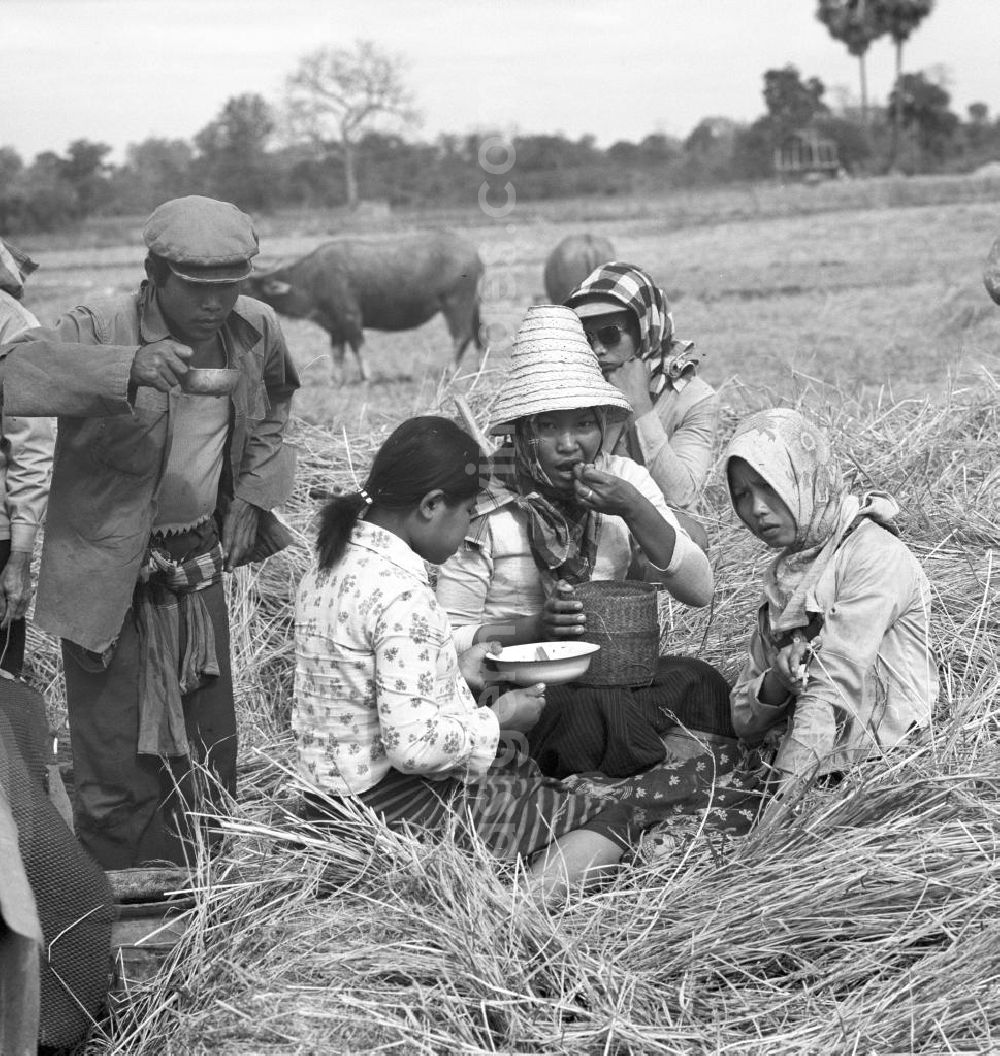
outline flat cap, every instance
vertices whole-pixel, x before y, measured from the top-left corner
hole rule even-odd
[[[174,273],[189,282],[204,283],[234,283],[247,278],[252,272],[251,258],[259,252],[259,240],[250,217],[232,204],[197,195],[192,195],[164,202],[149,216],[143,231],[144,240],[150,252],[165,259]]]

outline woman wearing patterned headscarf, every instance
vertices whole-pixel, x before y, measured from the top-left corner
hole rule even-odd
[[[794,410],[776,409],[758,413],[741,422],[725,453],[724,463],[734,510],[749,530],[777,553],[764,575],[764,597],[750,644],[749,656],[730,698],[736,732],[750,743],[776,741],[775,766],[781,786],[818,774],[839,774],[869,756],[897,745],[911,730],[927,725],[938,690],[935,660],[929,637],[930,590],[925,574],[892,525],[899,508],[890,496],[874,491],[860,498],[848,494],[825,436]]]
[[[609,262],[594,270],[567,299],[566,304],[580,316],[588,338],[601,363],[603,375],[626,395],[636,414],[632,424],[609,431],[604,449],[614,454],[626,454],[648,469],[671,508],[693,510],[709,469],[719,421],[719,399],[713,388],[695,374],[699,360],[693,353],[693,343],[674,338],[672,313],[665,294],[644,271],[627,263]]]

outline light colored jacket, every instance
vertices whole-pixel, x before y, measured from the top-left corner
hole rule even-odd
[[[867,519],[843,542],[807,599],[807,611],[823,615],[819,652],[810,663],[805,691],[777,706],[764,705],[758,697],[764,676],[774,663],[778,651],[766,636],[767,605],[761,606],[749,649],[749,657],[731,693],[732,719],[738,736],[757,744],[770,735],[780,738],[775,765],[786,779],[846,770],[854,764],[900,743],[911,729],[927,726],[938,692],[937,663],[929,638],[930,587],[922,568],[904,543],[875,523]]]
[[[11,539],[11,550],[31,553],[45,513],[53,455],[54,431],[52,419],[45,417],[21,417],[4,413],[0,422],[0,493],[4,501],[0,505],[0,539]],[[38,320],[21,303],[4,291],[0,289],[0,345],[6,344],[28,329],[39,325]]]
[[[488,514],[486,530],[479,544],[466,543],[440,567],[436,591],[438,600],[447,609],[454,630],[456,646],[460,653],[469,648],[482,625],[539,613],[545,602],[544,586],[530,547],[526,514],[512,502]],[[600,453],[596,462],[597,468],[632,483],[674,529],[677,537],[670,563],[657,577],[671,594],[689,605],[707,605],[713,596],[714,580],[709,562],[679,524],[648,472],[628,458]],[[632,559],[631,538],[626,522],[618,516],[600,515],[593,580],[625,580]]]
[[[715,390],[699,377],[693,375],[669,382],[650,411],[633,420],[639,452],[629,450],[628,429],[610,433],[606,449],[614,454],[631,455],[649,471],[670,506],[690,511],[697,506],[704,483],[712,464],[720,414],[720,400]]]
[[[136,347],[169,337],[169,330],[147,283],[138,291],[72,309],[52,328],[37,328],[19,339],[32,358],[47,355],[63,357],[70,351],[85,374],[91,350],[100,347],[99,364],[112,352],[119,367],[107,401],[106,417],[60,417],[36,608],[38,626],[96,653],[105,650],[117,637],[132,597],[156,513],[156,495],[169,452],[177,395],[142,386],[129,403],[129,374]],[[242,374],[230,399],[230,429],[220,488],[220,516],[234,495],[264,511],[283,503],[292,492],[295,459],[293,449],[283,442],[292,395],[300,384],[272,308],[241,296],[221,332],[229,366]]]

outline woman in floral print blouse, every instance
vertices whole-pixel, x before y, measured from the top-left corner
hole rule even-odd
[[[293,719],[300,774],[324,796],[358,799],[391,825],[441,830],[450,809],[469,819],[478,834],[499,857],[529,856],[537,888],[545,896],[559,893],[588,872],[617,863],[633,834],[632,809],[589,794],[568,794],[524,760],[515,768],[504,763],[497,747],[532,729],[544,704],[543,684],[505,693],[489,705],[478,705],[469,684],[482,689],[482,663],[496,643],[480,643],[458,656],[447,617],[431,590],[425,563],[440,564],[458,547],[466,534],[480,484],[480,452],[474,440],[448,419],[427,415],[406,421],[384,442],[360,491],[334,497],[323,510],[317,544],[317,567],[305,576],[298,590],[295,625],[296,667]],[[322,813],[322,800],[317,796],[309,809]]]

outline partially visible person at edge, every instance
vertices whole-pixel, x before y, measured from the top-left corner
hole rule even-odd
[[[151,214],[144,228],[146,279],[137,290],[71,309],[51,328],[32,330],[21,339],[32,352],[73,348],[84,366],[95,348],[116,349],[123,363],[107,419],[60,419],[36,607],[38,626],[62,639],[74,774],[76,828],[82,843],[105,868],[122,869],[153,861],[185,863],[191,830],[184,810],[199,806],[191,758],[203,760],[227,794],[236,792],[236,736],[228,621],[221,574],[280,549],[290,537],[271,510],[286,500],[293,484],[294,451],[283,441],[292,395],[300,383],[272,309],[240,294],[240,282],[250,274],[259,241],[250,218],[229,203],[193,195],[164,203]],[[188,395],[180,387],[189,368],[227,368],[239,372],[235,387],[228,396]]]
[[[859,498],[848,494],[826,436],[794,410],[774,409],[752,415],[740,423],[724,455],[724,465],[733,506],[743,524],[777,554],[764,574],[764,596],[749,646],[749,656],[731,694],[733,726],[743,740],[774,749],[775,787],[783,793],[816,774],[834,780],[855,764],[895,746],[911,732],[927,726],[938,691],[937,666],[930,640],[929,616],[931,596],[927,577],[893,525],[899,507],[885,492],[870,492]]]
[[[24,663],[26,628],[25,618],[32,592],[31,561],[38,531],[44,517],[50,478],[54,439],[53,422],[47,417],[20,417],[4,413],[0,425],[0,490],[3,502],[0,506],[0,669],[19,677]],[[23,252],[0,241],[0,345],[5,345],[29,328],[39,325],[37,318],[21,304],[25,278],[37,267]]]
[[[462,543],[475,507],[481,455],[475,441],[448,419],[425,415],[402,423],[381,446],[361,490],[333,498],[323,510],[317,541],[317,567],[305,575],[298,589],[295,620],[296,666],[292,727],[296,735],[299,773],[320,794],[307,797],[307,814],[314,819],[337,822],[336,800],[355,800],[376,812],[391,827],[413,826],[431,833],[442,830],[450,807],[501,857],[530,859],[529,881],[542,898],[557,896],[591,872],[617,863],[631,837],[630,808],[604,802],[594,796],[564,792],[529,764],[512,767],[496,761],[499,742],[532,729],[545,699],[542,683],[494,697],[493,706],[478,706],[469,687],[483,688],[482,660],[498,645],[486,640],[458,654],[446,615],[435,599],[424,562],[440,564]]]
[[[628,399],[636,416],[631,422],[609,427],[604,449],[613,454],[627,454],[640,465],[645,466],[690,535],[703,549],[708,542],[703,528],[696,518],[698,500],[710,467],[719,426],[719,399],[715,390],[696,374],[699,359],[694,353],[694,342],[675,339],[673,318],[667,297],[646,272],[624,262],[607,262],[596,269],[567,297],[566,304],[578,314],[606,379],[618,387]]]
[[[0,829],[4,858],[0,874],[0,895],[6,932],[0,945],[0,991],[13,996],[11,1001],[0,1000],[0,1052],[34,1052],[42,1040],[64,1051],[82,1036],[105,1004],[107,953],[112,917],[112,898],[105,874],[75,839],[59,798],[63,786],[46,782],[45,745],[52,743],[46,728],[44,702],[38,692],[13,677],[0,680]],[[128,349],[95,347],[83,359],[75,346],[36,347],[8,342],[37,320],[4,291],[0,295],[0,387],[5,421],[18,420],[45,428],[47,415],[90,417],[128,413],[127,391],[133,396],[156,376],[150,367],[163,356],[163,343]],[[0,242],[0,272],[4,286],[18,291],[32,265],[15,249],[10,262]],[[67,945],[52,938],[71,930],[75,940]]]
[[[686,533],[647,470],[627,456],[607,452],[605,436],[628,420],[631,405],[619,389],[605,380],[576,315],[565,306],[541,305],[529,308],[515,339],[506,376],[493,405],[489,432],[508,438],[494,455],[494,475],[478,500],[470,533],[460,549],[440,568],[436,597],[449,614],[459,650],[490,639],[510,644],[579,637],[587,630],[583,604],[574,595],[575,586],[593,580],[626,580],[636,550],[645,560],[650,577],[681,603],[699,607],[710,603],[715,585],[708,558]],[[550,693],[542,720],[530,737],[532,753],[545,773],[558,777],[588,770],[624,777],[664,758],[661,734],[679,721],[701,731],[730,735],[729,685],[715,669],[693,657],[661,657],[653,686],[557,687]],[[609,731],[619,731],[620,741],[610,740]]]

